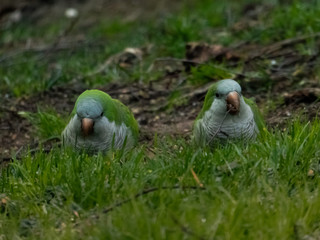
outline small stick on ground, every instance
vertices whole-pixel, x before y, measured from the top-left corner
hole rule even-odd
[[[205,238],[204,237],[197,234],[189,228],[179,222],[177,218],[175,216],[171,215],[171,217],[174,223],[180,227],[181,231],[189,235],[190,236],[194,237],[201,240],[207,239]]]
[[[297,37],[287,39],[277,42],[265,47],[261,48],[260,51],[255,52],[254,54],[247,59],[246,59],[245,63],[247,63],[258,58],[267,58],[272,54],[286,47],[300,43],[305,41],[311,38],[316,38],[320,37],[320,32],[316,32],[316,33],[308,35]]]
[[[213,134],[208,143],[210,144],[211,142],[216,136],[220,131],[223,124],[227,116],[230,111],[231,110],[228,110],[225,115],[220,124],[216,132]]]
[[[205,187],[204,186],[200,181],[197,175],[194,171],[192,167],[191,169],[190,169],[193,176],[195,180],[199,186],[201,188]]]
[[[39,59],[40,60],[47,57],[52,52],[54,52],[61,41],[61,40],[71,32],[78,21],[80,19],[77,17],[73,19],[72,19],[67,27],[56,39],[53,43],[50,49],[49,47],[46,52],[44,52],[43,56],[40,56]]]
[[[159,190],[163,190],[184,189],[196,189],[205,190],[205,188],[204,187],[200,188],[197,186],[164,186],[162,187],[155,187],[147,189],[144,190],[139,193],[138,193],[131,198],[126,199],[115,204],[103,210],[103,213],[107,213],[113,210],[118,207],[122,206],[124,204],[129,202],[142,196]]]

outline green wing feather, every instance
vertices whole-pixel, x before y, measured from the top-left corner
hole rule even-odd
[[[116,125],[121,125],[121,123],[123,123],[128,127],[131,129],[133,137],[137,140],[138,140],[139,130],[138,124],[134,117],[132,112],[122,103],[118,100],[112,98],[106,93],[102,91],[98,90],[87,90],[81,94],[78,98],[76,102],[75,106],[70,116],[74,116],[76,113],[76,109],[77,103],[81,100],[85,98],[91,98],[101,103],[104,111],[104,115],[108,118],[109,121],[115,121]]]
[[[258,129],[261,133],[265,127],[265,123],[262,116],[261,112],[259,110],[257,105],[253,99],[249,99],[244,97],[244,101],[249,105],[254,115],[254,119],[258,128]]]
[[[202,118],[207,110],[209,110],[214,100],[217,89],[218,84],[217,83],[213,83],[208,90],[207,94],[206,94],[203,106],[201,110],[196,119],[196,121]]]

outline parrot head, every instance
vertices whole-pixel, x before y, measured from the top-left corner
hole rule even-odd
[[[260,119],[259,114],[256,110],[257,108],[254,102],[242,96],[241,87],[237,82],[231,79],[226,79],[213,83],[209,88],[204,101],[203,107],[194,124],[193,133],[195,142],[201,145],[206,145],[214,142],[213,139],[244,139],[242,140],[254,139],[259,131],[258,131],[256,119]]]
[[[96,122],[100,121],[103,117],[104,114],[103,109],[101,103],[92,98],[88,99],[80,99],[76,106],[76,113],[81,122],[81,131],[84,137],[86,137],[90,135],[94,132],[94,126]]]
[[[217,83],[216,91],[211,94],[214,94],[213,98],[212,107],[217,111],[215,112],[223,114],[226,112],[230,113],[231,115],[235,115],[239,113],[240,109],[240,105],[242,101],[241,91],[241,87],[236,81],[229,79],[225,79],[227,80],[222,80]]]
[[[114,149],[131,148],[137,143],[139,134],[138,124],[135,119],[131,111],[119,101],[110,97],[106,92],[94,89],[92,90],[87,90],[80,94],[71,113],[69,122],[62,133],[62,138],[64,145],[68,145],[78,150],[85,150],[89,152],[96,152],[101,151],[105,152]]]

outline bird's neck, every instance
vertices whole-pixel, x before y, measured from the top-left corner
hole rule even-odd
[[[252,119],[253,118],[253,114],[250,107],[246,104],[242,97],[240,100],[240,106],[239,113],[233,115],[225,111],[220,111],[216,109],[211,107],[204,115],[203,121],[206,123],[211,124],[221,124],[222,122],[227,125],[231,125],[235,123],[247,122],[247,121]]]

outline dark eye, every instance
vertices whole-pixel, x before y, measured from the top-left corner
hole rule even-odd
[[[102,117],[104,113],[102,112],[100,116]]]
[[[216,93],[216,97],[219,98],[220,96],[220,94],[218,93]]]

